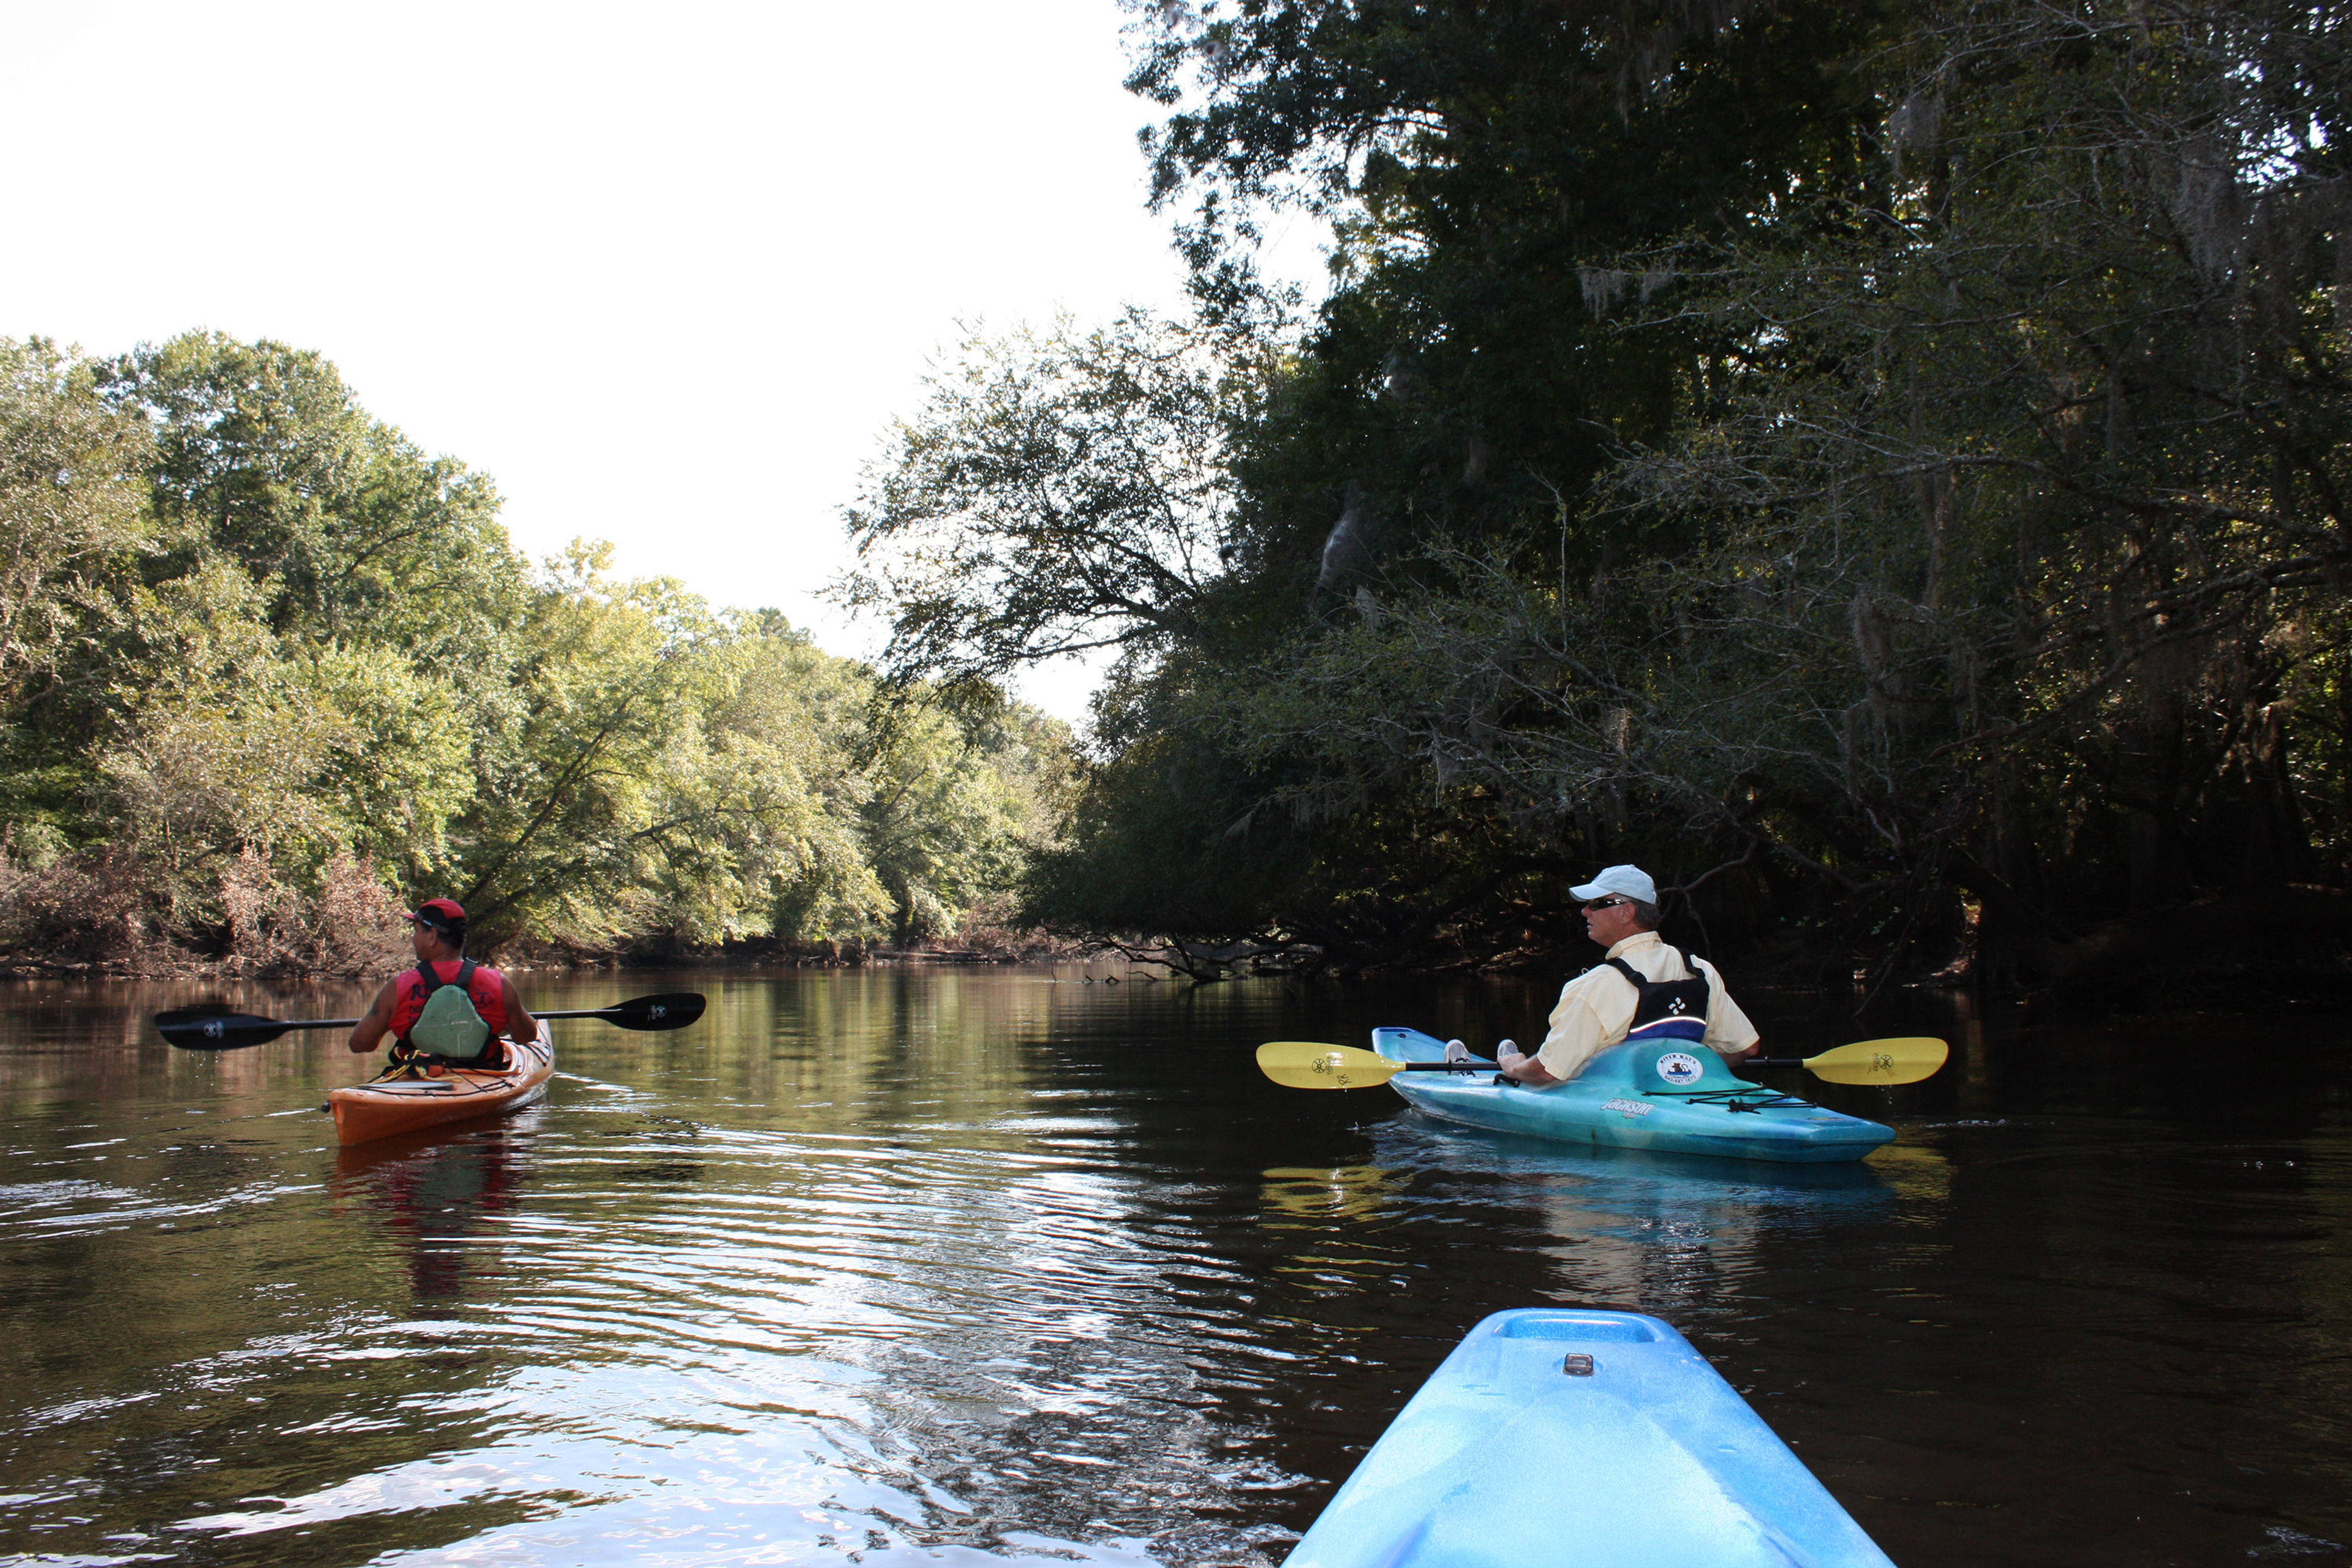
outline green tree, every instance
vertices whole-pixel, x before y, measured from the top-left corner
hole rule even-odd
[[[107,642],[125,624],[151,537],[138,474],[149,453],[149,432],[140,418],[113,410],[97,395],[89,363],[45,342],[0,339],[0,815],[16,853],[46,861],[78,836],[81,790],[88,784],[92,689],[103,681]]]
[[[1259,559],[1346,596],[1381,569],[1406,573],[1427,538],[1513,539],[1607,465],[1614,442],[1652,438],[1670,427],[1687,366],[1711,346],[1706,322],[1633,339],[1606,331],[1591,298],[1595,275],[1626,250],[1694,231],[1726,236],[1775,228],[1796,191],[1855,185],[1880,106],[1852,62],[1885,40],[1881,8],[1825,0],[1787,5],[1516,1],[1473,7],[1318,0],[1303,4],[1151,7],[1139,27],[1133,88],[1171,110],[1145,138],[1160,205],[1194,204],[1181,235],[1210,311],[1253,318],[1254,239],[1267,210],[1301,206],[1332,220],[1334,289],[1300,343],[1300,366],[1239,447],[1237,521]],[[1671,300],[1672,275],[1643,275],[1635,289]]]
[[[118,618],[131,565],[149,541],[134,476],[147,458],[149,436],[143,421],[111,409],[96,395],[91,367],[41,339],[24,343],[0,337],[0,712],[25,700],[40,681],[56,679],[70,652]]]
[[[1206,310],[1230,326],[1263,319],[1247,261],[1254,215],[1287,201],[1327,213],[1340,235],[1335,292],[1226,436],[1225,574],[1204,584],[1192,619],[1119,668],[1098,707],[1102,745],[1065,844],[1036,867],[1035,910],[1074,924],[1315,943],[1346,964],[1486,954],[1560,936],[1566,871],[1634,854],[1659,863],[1710,930],[1839,977],[1985,958],[1997,972],[2068,981],[2148,962],[2215,932],[2342,928],[2345,858],[2343,553],[2344,34],[2330,14],[2282,6],[2093,5],[2061,11],[1990,3],[1893,7],[1273,5],[1146,12],[1135,84],[1173,110],[1151,139],[1161,199],[1197,202],[1185,234]]]
[[[710,647],[699,740],[706,751],[691,784],[704,827],[679,836],[659,884],[667,899],[659,928],[694,940],[768,934],[798,944],[877,937],[889,925],[893,902],[866,850],[861,813],[870,787],[859,766],[873,688],[861,668],[817,650],[774,611],[731,617],[729,637]]]
[[[614,579],[608,547],[583,544],[536,572],[507,545],[489,481],[450,458],[429,458],[358,404],[323,357],[276,344],[194,333],[93,368],[41,344],[0,346],[0,944],[121,958],[173,942],[249,963],[348,967],[383,962],[392,889],[457,893],[488,941],[556,941],[597,947],[773,936],[793,942],[920,937],[954,928],[971,900],[1005,889],[1069,771],[1067,741],[1014,705],[951,726],[927,710],[928,686],[908,685],[883,727],[872,672],[814,649],[774,612],[719,611],[671,581]]]
[[[151,482],[152,511],[185,550],[226,555],[268,592],[268,624],[280,633],[321,637],[363,637],[462,668],[520,605],[523,572],[495,518],[499,500],[489,481],[450,458],[428,458],[395,429],[366,414],[323,356],[265,340],[248,344],[217,334],[190,333],[114,360],[99,379],[115,405],[145,413],[157,433]]]
[[[966,338],[956,370],[931,379],[921,413],[894,427],[887,458],[871,467],[846,520],[861,564],[835,591],[851,608],[885,607],[891,618],[890,679],[967,689],[1034,660],[1110,648],[1147,649],[1197,632],[1206,588],[1224,569],[1223,438],[1249,405],[1257,381],[1213,338],[1131,310],[1106,329],[1082,333],[1065,321],[1047,333]]]
[[[989,893],[1009,888],[1019,868],[1027,823],[1023,804],[986,752],[945,715],[931,710],[892,727],[869,766],[863,819],[867,858],[894,903],[891,939],[904,946],[950,933],[966,910]]]

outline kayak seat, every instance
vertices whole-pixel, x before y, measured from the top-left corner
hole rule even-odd
[[[440,1078],[451,1070],[477,1072],[504,1072],[512,1070],[512,1064],[501,1043],[495,1036],[480,1055],[472,1058],[454,1058],[395,1043],[389,1051],[385,1067],[372,1081],[377,1082]]]
[[[1571,1314],[1535,1310],[1520,1310],[1494,1331],[1500,1338],[1570,1342],[1593,1342],[1612,1343],[1655,1343],[1660,1338],[1646,1324],[1627,1315]]]

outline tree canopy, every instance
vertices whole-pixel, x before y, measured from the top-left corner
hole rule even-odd
[[[441,892],[462,900],[481,936],[611,951],[638,942],[910,942],[951,933],[975,904],[1004,898],[1022,856],[1054,834],[1069,738],[1055,722],[1013,707],[982,728],[929,721],[876,725],[872,672],[818,650],[774,612],[718,609],[672,581],[615,579],[607,547],[584,543],[535,566],[509,544],[489,479],[450,458],[431,458],[359,405],[324,358],[272,342],[191,334],[107,361],[0,340],[0,951],[127,962],[167,946],[299,967],[355,963],[375,949],[401,901]]]
[[[1169,4],[1138,12],[1133,86],[1165,110],[1144,142],[1195,274],[1198,321],[1107,326],[1106,359],[1178,335],[1217,357],[1213,507],[1180,626],[1106,604],[1092,637],[1140,639],[1100,700],[1100,744],[1066,839],[1037,863],[1031,907],[1061,923],[1291,948],[1340,965],[1482,960],[1564,941],[1567,880],[1620,858],[1659,870],[1687,934],[1839,980],[1967,968],[2036,984],[2158,966],[2224,933],[2333,942],[2347,927],[2345,489],[2347,320],[2345,28],[2330,10],[2279,5],[1762,4]],[[911,674],[972,658],[991,614],[1092,590],[1083,562],[1041,554],[969,585],[960,623],[902,621],[893,663]],[[1329,299],[1290,329],[1252,258],[1266,214],[1288,204],[1327,214],[1338,237]],[[1116,417],[1047,398],[1044,360],[1003,378],[993,396],[1050,416],[1026,492],[1064,481]],[[987,444],[935,407],[901,444],[940,472]],[[985,480],[943,518],[942,560],[1014,493]],[[1132,517],[1070,486],[1098,552],[1143,544]]]

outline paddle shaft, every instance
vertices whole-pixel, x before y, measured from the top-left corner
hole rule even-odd
[[[1399,1071],[1439,1071],[1469,1072],[1496,1070],[1496,1064],[1490,1061],[1467,1062],[1412,1062],[1395,1064]],[[1769,1068],[1802,1068],[1807,1067],[1809,1058],[1759,1058],[1730,1061],[1730,1067],[1756,1069]]]
[[[275,1021],[278,1027],[288,1031],[354,1027],[362,1020],[356,1018],[292,1021]],[[540,1020],[606,1017],[619,1012],[618,1008],[609,1007],[601,1009],[536,1011],[530,1015]]]
[[[1398,1071],[1451,1071],[1461,1072],[1496,1070],[1492,1062],[1455,1063],[1410,1062],[1399,1065]],[[1729,1063],[1734,1068],[1801,1068],[1807,1066],[1806,1058],[1751,1058]]]
[[[1485,1060],[1475,1060],[1470,1062],[1412,1062],[1394,1064],[1398,1071],[1442,1071],[1468,1072],[1495,1070],[1496,1063]],[[1756,1058],[1732,1060],[1727,1064],[1732,1067],[1755,1069],[1772,1068],[1803,1068],[1809,1066],[1811,1058]]]
[[[350,1018],[285,1021],[217,1012],[208,1006],[159,1014],[152,1022],[167,1042],[184,1048],[205,1050],[234,1049],[266,1043],[291,1031],[358,1027],[364,1020]],[[535,1016],[541,1019],[594,1018],[629,1031],[657,1032],[686,1027],[702,1017],[707,999],[698,993],[643,995],[601,1008],[548,1011]]]
[[[1400,1072],[1447,1072],[1470,1075],[1496,1070],[1496,1063],[1484,1059],[1400,1061],[1373,1051],[1307,1041],[1272,1041],[1259,1046],[1255,1059],[1259,1069],[1275,1081],[1294,1089],[1349,1089],[1385,1083]],[[1944,1040],[1923,1037],[1899,1037],[1852,1043],[1804,1058],[1767,1058],[1734,1061],[1727,1065],[1769,1069],[1802,1068],[1829,1082],[1884,1087],[1923,1080],[1943,1066],[1949,1051]],[[1696,1044],[1674,1040],[1669,1045]]]

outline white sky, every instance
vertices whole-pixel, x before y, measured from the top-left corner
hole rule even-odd
[[[1132,137],[1154,107],[1128,94],[1114,0],[614,5],[221,0],[0,0],[0,144],[9,148],[5,232],[0,235],[0,334],[42,334],[106,353],[201,327],[317,350],[334,361],[371,413],[497,479],[518,546],[543,557],[577,534],[614,540],[626,574],[671,574],[721,604],[778,605],[831,650],[871,656],[881,634],[812,596],[848,563],[837,513],[894,416],[914,413],[926,360],[954,341],[958,319],[1009,327],[1063,310],[1093,321],[1130,301],[1178,309],[1181,280],[1164,222],[1143,209],[1145,169]],[[1076,720],[1092,675],[1066,664],[1025,682],[1030,699]],[[1284,271],[1318,271],[1311,234],[1286,236]]]

